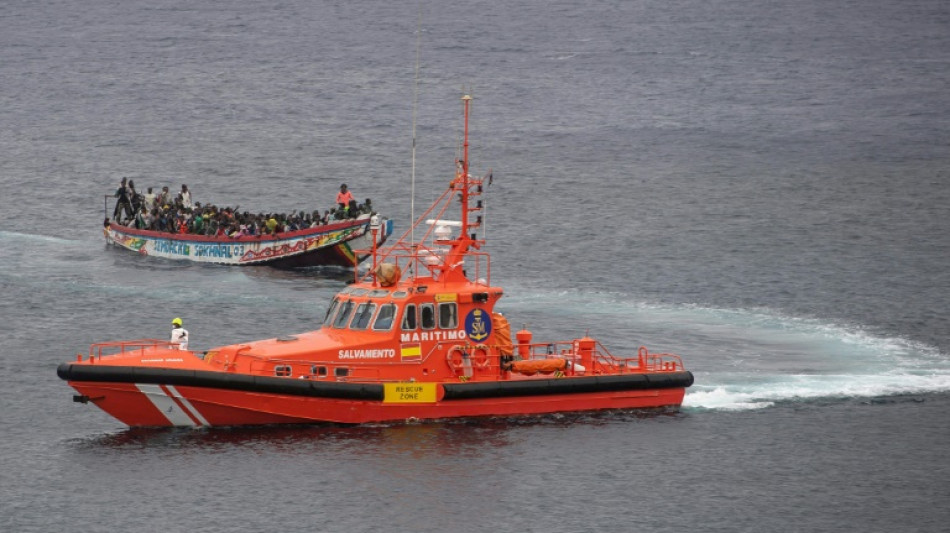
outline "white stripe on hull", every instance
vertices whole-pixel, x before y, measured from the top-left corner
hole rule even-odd
[[[197,427],[201,425],[209,425],[202,415],[173,387],[168,387],[174,397],[180,400],[181,405],[165,392],[160,385],[148,384],[136,384],[136,386],[165,417],[171,425],[182,427]]]
[[[178,399],[181,403],[202,426],[211,426],[208,422],[194,406],[176,390],[174,386],[166,385],[167,389],[171,392],[174,397]]]

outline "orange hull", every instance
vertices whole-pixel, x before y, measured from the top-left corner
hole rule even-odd
[[[124,383],[69,382],[85,399],[130,427],[190,426],[194,427],[320,423],[324,422],[350,424],[477,417],[537,415],[560,412],[650,408],[681,405],[685,392],[684,387],[660,389],[586,393],[446,401],[439,401],[429,405],[405,404],[389,404],[377,401],[318,398],[191,387]]]

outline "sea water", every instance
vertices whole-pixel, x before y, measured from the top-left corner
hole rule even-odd
[[[0,313],[3,335],[0,381],[0,522],[4,531],[704,531],[944,531],[950,519],[950,468],[945,447],[950,435],[950,268],[950,5],[938,0],[825,2],[673,1],[399,3],[385,2],[91,2],[15,2],[0,6],[0,214]],[[460,147],[462,91],[473,94],[470,155],[472,173],[494,177],[482,196],[493,282],[507,291],[497,308],[540,340],[569,340],[589,333],[618,355],[635,354],[638,347],[679,354],[696,378],[680,409],[369,426],[190,430],[130,430],[90,405],[76,404],[54,369],[101,340],[167,337],[172,317],[182,316],[196,349],[317,329],[332,297],[352,276],[343,270],[281,271],[262,267],[234,268],[157,260],[107,246],[100,232],[104,206],[122,177],[133,177],[138,188],[188,185],[196,200],[261,212],[328,209],[341,182],[395,221],[397,235],[448,185]]]

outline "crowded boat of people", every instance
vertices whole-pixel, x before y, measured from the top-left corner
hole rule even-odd
[[[106,226],[115,223],[138,229],[177,234],[189,234],[233,238],[258,235],[273,235],[326,225],[347,219],[353,219],[365,214],[375,214],[371,199],[367,198],[364,203],[358,203],[345,183],[341,185],[337,198],[336,206],[321,213],[318,208],[310,212],[303,210],[294,210],[289,213],[271,213],[242,211],[237,207],[220,207],[210,203],[195,202],[187,185],[183,184],[180,191],[173,195],[167,186],[163,186],[160,192],[155,193],[153,187],[148,187],[144,194],[137,191],[133,180],[124,177],[114,195],[116,202],[112,219],[105,219]]]

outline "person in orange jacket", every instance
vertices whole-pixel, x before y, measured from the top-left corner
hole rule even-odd
[[[345,183],[340,185],[340,191],[337,195],[336,202],[339,206],[339,208],[345,212],[349,209],[350,202],[355,200],[352,194],[348,189]]]

